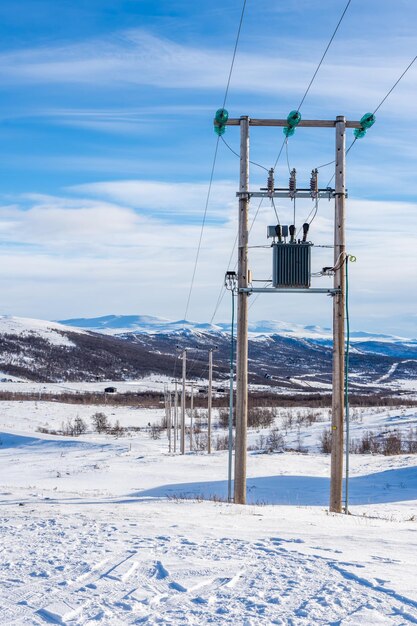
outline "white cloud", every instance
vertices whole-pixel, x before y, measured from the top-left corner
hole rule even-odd
[[[124,180],[120,181],[103,182],[80,185],[71,187],[71,191],[103,198],[137,208],[146,213],[155,214],[170,222],[180,220],[185,217],[202,220],[208,189],[207,183],[194,183],[139,180]],[[212,190],[207,217],[210,220],[214,218],[223,220],[227,218],[228,211],[234,204],[236,185],[227,181],[217,181]]]
[[[44,83],[97,85],[109,88],[116,87],[122,83],[173,89],[210,89],[223,90],[230,61],[230,51],[186,45],[152,35],[142,30],[130,30],[109,38],[51,48],[28,49],[0,55],[0,77],[3,83]],[[376,105],[411,59],[405,49],[410,48],[403,39],[398,39],[398,45],[391,48],[398,51],[388,58],[377,53],[382,44],[373,42],[370,55],[370,46],[358,41],[343,40],[343,53],[334,50],[319,73],[308,99],[326,98],[329,104],[342,101],[345,108],[357,108],[361,102]],[[287,98],[297,98],[302,95],[315,69],[320,56],[317,43],[301,40],[282,50],[265,50],[261,45],[261,52],[249,52],[241,50],[237,58],[232,81],[233,89],[250,93],[287,94]],[[401,88],[394,92],[385,109],[395,111],[399,105],[403,113],[413,111],[417,87],[411,72],[403,80]],[[409,94],[405,102],[401,93]],[[305,52],[308,47],[310,52],[307,58]]]
[[[125,200],[135,203],[137,189],[128,185],[124,188],[103,187],[106,200],[68,196],[25,196],[23,209],[18,203],[5,205],[0,212],[0,274],[4,302],[10,305],[9,313],[58,318],[72,315],[137,312],[156,314],[179,318],[183,316],[200,232],[200,223],[170,223],[127,206],[108,201],[108,194],[125,195]],[[417,309],[415,269],[417,263],[413,229],[415,207],[414,203],[351,201],[347,203],[348,251],[357,256],[357,264],[351,264],[351,313],[354,328],[396,329],[398,334],[407,326],[404,315]],[[212,315],[236,233],[237,221],[237,206],[232,184],[225,197],[230,201],[221,226],[208,222],[205,229],[190,310],[190,318],[208,320]],[[251,319],[270,318],[325,324],[330,324],[331,302],[324,296],[262,296],[251,310]],[[333,203],[324,202],[311,228],[311,240],[318,245],[332,245]],[[271,250],[266,248],[250,248],[250,265],[255,279],[269,278],[271,270]],[[275,221],[271,207],[263,205],[251,234],[250,245],[267,245],[266,226]],[[313,251],[313,268],[317,270],[332,261],[333,249],[316,247]],[[279,208],[282,223],[290,223],[292,216],[291,203],[281,202]],[[311,203],[299,201],[297,222],[301,223],[311,208]],[[226,296],[216,319],[228,319],[230,302]],[[169,192],[180,198],[183,187],[172,183]],[[329,279],[316,279],[316,286],[332,286]],[[158,204],[151,185],[147,202]],[[251,217],[255,213],[258,203],[252,200]],[[194,199],[192,195],[187,199],[191,208]],[[92,187],[97,195],[99,187]]]

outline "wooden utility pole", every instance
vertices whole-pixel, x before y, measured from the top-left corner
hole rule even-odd
[[[171,391],[169,391],[169,398],[168,403],[169,401],[168,420],[167,427],[168,431],[169,451],[170,454],[172,451],[172,398]]]
[[[212,355],[214,349],[210,348],[209,353],[209,369],[208,392],[208,454],[211,454],[211,437],[212,415],[212,372],[213,366]]]
[[[178,394],[177,381],[175,381],[174,402],[174,444],[173,449],[174,447],[174,453],[176,453],[177,442],[178,422]]]
[[[185,453],[185,422],[186,388],[186,350],[184,350],[182,356],[182,388],[181,411],[181,431],[180,450],[182,455],[186,454]]]
[[[191,391],[190,410],[190,414],[191,418],[190,425],[190,451],[194,450],[193,449],[193,413],[194,407],[193,409],[194,401],[194,384],[192,381],[191,386]]]
[[[249,187],[249,117],[244,116],[240,118],[240,164],[238,250],[238,290],[237,325],[237,356],[236,379],[237,384],[236,401],[235,467],[234,494],[234,503],[239,504],[246,504],[246,475],[247,453],[247,409],[248,375],[248,294],[240,290],[248,287],[248,229]]]
[[[331,468],[330,511],[338,513],[342,512],[343,456],[344,387],[345,313],[345,197],[345,135],[346,121],[344,116],[337,116],[336,121],[335,191],[334,257],[334,288],[341,291],[333,296],[333,378],[332,395]]]

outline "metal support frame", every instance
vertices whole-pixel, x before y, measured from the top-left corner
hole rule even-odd
[[[321,189],[313,196],[310,189],[297,189],[290,193],[288,189],[284,188],[285,189],[279,189],[271,193],[261,191],[245,192],[245,195],[247,195],[251,198],[289,198],[293,199],[302,198],[316,199],[317,198],[330,200],[335,197],[335,190],[331,188]],[[236,197],[240,198],[242,194],[236,191]]]
[[[248,294],[255,293],[314,293],[312,294],[324,293],[333,296],[340,294],[341,290],[338,288],[266,288],[268,287],[261,288],[248,287],[237,290],[240,292]]]

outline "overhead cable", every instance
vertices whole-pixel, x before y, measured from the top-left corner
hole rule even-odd
[[[191,282],[184,316],[184,320],[186,320],[188,313],[198,263],[202,240],[210,197],[216,162],[218,152],[219,140],[219,135],[216,142],[214,154],[205,206],[201,228],[197,249]],[[234,66],[238,44],[240,36],[247,0],[244,0],[243,4],[236,38],[226,87],[223,102],[223,110],[225,107],[229,90],[231,78]]]
[[[348,1],[338,22],[322,56],[316,69],[304,94],[302,98],[298,107],[298,111],[299,111],[304,102],[305,99],[314,81],[328,51],[342,22],[345,15],[351,3],[351,0]]]

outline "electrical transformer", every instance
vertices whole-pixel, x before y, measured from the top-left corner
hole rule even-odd
[[[275,242],[272,244],[273,252],[273,266],[272,279],[274,288],[310,288],[311,263],[311,250],[312,244],[308,242],[292,242],[288,243],[282,242]]]

